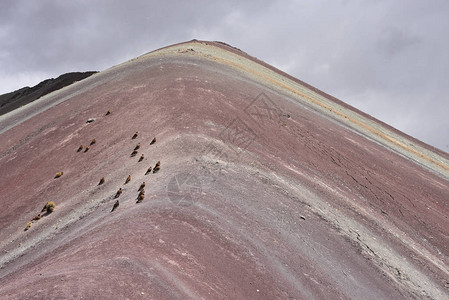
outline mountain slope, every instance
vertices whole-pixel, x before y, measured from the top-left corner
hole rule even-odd
[[[45,80],[41,82],[37,85],[33,87],[25,87],[16,91],[6,94],[0,95],[0,115],[2,115],[20,107],[34,101],[47,94],[71,84],[74,82],[81,80],[90,76],[96,73],[91,71],[92,72],[73,72],[64,74],[55,79],[53,78]]]
[[[191,41],[157,50],[78,82],[0,118],[1,217],[0,297],[8,299],[25,298],[167,298],[299,299],[324,298],[389,299],[406,297],[443,299],[448,296],[448,190],[449,166],[447,153],[439,152],[225,44],[214,42]],[[25,226],[48,200],[56,203],[55,211],[44,216],[24,232]],[[145,200],[136,204],[139,186],[145,183]],[[118,209],[111,212],[118,188],[123,188]],[[77,150],[81,143],[85,148],[95,137],[96,143],[86,152]],[[162,166],[159,172],[146,174],[159,160]],[[130,155],[139,142],[137,156]],[[103,176],[106,183],[97,185]],[[129,174],[132,181],[124,184]],[[53,178],[63,170],[62,177]]]

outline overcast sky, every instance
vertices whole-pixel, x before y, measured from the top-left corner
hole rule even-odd
[[[449,41],[449,1],[380,0],[276,1],[149,1],[102,1],[88,0],[82,1],[0,0],[0,95],[23,87],[36,85],[42,80],[73,71],[102,70],[163,46],[193,39],[224,41],[294,76],[423,141],[449,152]]]

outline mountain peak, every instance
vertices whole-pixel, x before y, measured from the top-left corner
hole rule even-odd
[[[75,298],[233,298],[237,299],[312,298],[444,298],[447,294],[446,280],[449,268],[442,262],[449,257],[448,156],[243,52],[224,43],[192,40],[155,50],[49,94],[19,109],[0,117],[0,162],[1,176],[0,249],[4,255],[0,258],[1,298]]]

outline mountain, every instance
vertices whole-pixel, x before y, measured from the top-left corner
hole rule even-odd
[[[0,299],[80,299],[175,299],[184,298],[225,299],[388,299],[411,298],[447,299],[449,295],[449,155],[423,143],[272,67],[227,44],[194,40],[156,50],[82,80],[0,117],[0,229]],[[143,181],[145,193],[142,201],[137,200]],[[40,212],[40,218],[26,226]]]
[[[87,72],[73,72],[64,74],[60,76],[55,79],[53,78],[45,80],[41,82],[37,85],[33,87],[25,87],[10,93],[0,95],[0,115],[5,114],[13,110],[36,100],[43,96],[56,90],[60,89],[73,83],[88,77],[96,73],[96,71],[91,71]]]

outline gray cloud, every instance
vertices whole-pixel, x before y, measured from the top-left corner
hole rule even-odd
[[[394,126],[407,133],[449,152],[449,119],[445,115],[449,108],[448,78],[449,62],[449,41],[446,37],[449,27],[449,2],[436,0],[431,2],[401,0],[393,1],[216,1],[83,1],[11,1],[2,1],[0,15],[0,94],[28,85],[32,86],[44,79],[71,71],[102,70],[157,48],[190,39],[221,40],[239,48]]]

